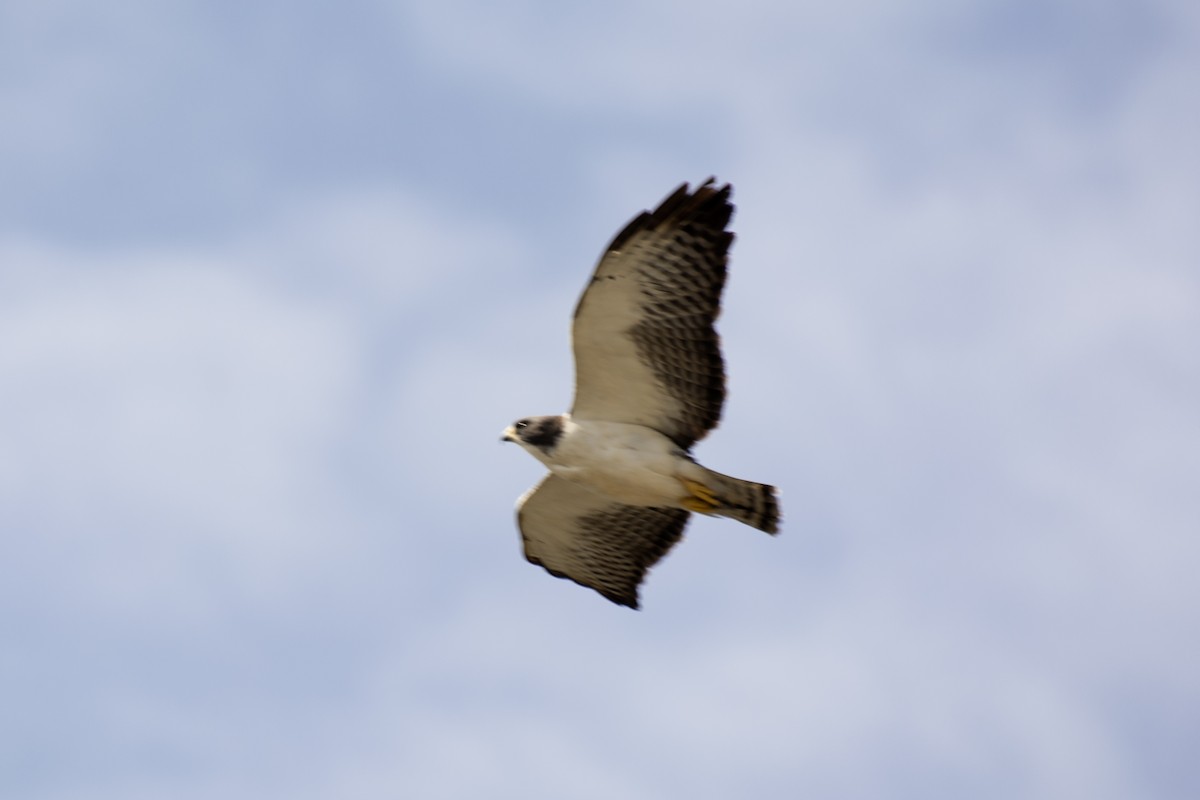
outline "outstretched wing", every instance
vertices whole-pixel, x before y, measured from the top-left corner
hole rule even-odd
[[[646,425],[663,433],[685,450],[718,424],[725,396],[725,375],[718,337],[714,328],[726,275],[727,254],[734,235],[726,229],[732,214],[729,185],[717,188],[711,179],[692,192],[685,183],[651,212],[643,212],[626,226],[608,246],[576,308],[572,334],[576,371],[575,398],[571,414],[575,417]]]
[[[518,501],[517,518],[526,558],[557,577],[569,579],[596,591],[617,604],[638,608],[638,588],[646,572],[681,538],[690,513],[681,509],[630,506],[618,503],[550,473]]]

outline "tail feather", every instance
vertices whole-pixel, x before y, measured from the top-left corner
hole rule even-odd
[[[706,469],[707,477],[706,483],[716,496],[719,504],[711,513],[715,515],[732,518],[770,534],[777,534],[779,527],[780,514],[775,487],[734,478]]]

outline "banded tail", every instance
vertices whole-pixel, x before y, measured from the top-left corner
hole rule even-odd
[[[709,514],[731,518],[773,535],[778,532],[780,516],[775,487],[730,477],[703,467],[705,474],[705,483],[715,496],[717,505]]]

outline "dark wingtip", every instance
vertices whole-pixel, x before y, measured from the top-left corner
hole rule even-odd
[[[553,568],[547,565],[538,557],[529,555],[527,549],[524,556],[528,562],[540,567],[554,577],[574,583],[585,588],[591,589],[615,604],[636,610],[640,610],[640,606],[637,588],[628,593],[621,593],[599,587],[583,581],[562,571]],[[525,540],[523,532],[521,539]]]
[[[590,586],[587,584],[580,584],[592,589],[607,599],[615,604],[635,610],[640,610],[638,592],[636,586],[632,591],[626,592],[622,592],[605,589],[597,586]]]
[[[697,209],[713,203],[722,228],[728,224],[733,212],[733,207],[729,200],[732,190],[731,184],[726,183],[718,187],[714,176],[710,176],[707,180],[697,186],[694,193],[687,182],[682,183],[665,197],[653,211],[643,211],[631,220],[612,240],[606,248],[606,252],[620,250],[631,237],[639,231],[645,229],[652,229],[690,203]],[[727,233],[726,248],[733,239],[733,233]]]

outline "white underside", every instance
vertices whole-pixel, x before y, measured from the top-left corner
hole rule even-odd
[[[556,475],[585,486],[616,501],[630,505],[679,507],[687,492],[680,479],[700,480],[704,470],[682,455],[669,438],[650,428],[630,424],[589,420],[575,420],[566,415],[562,436],[549,456],[533,447],[527,448]]]

